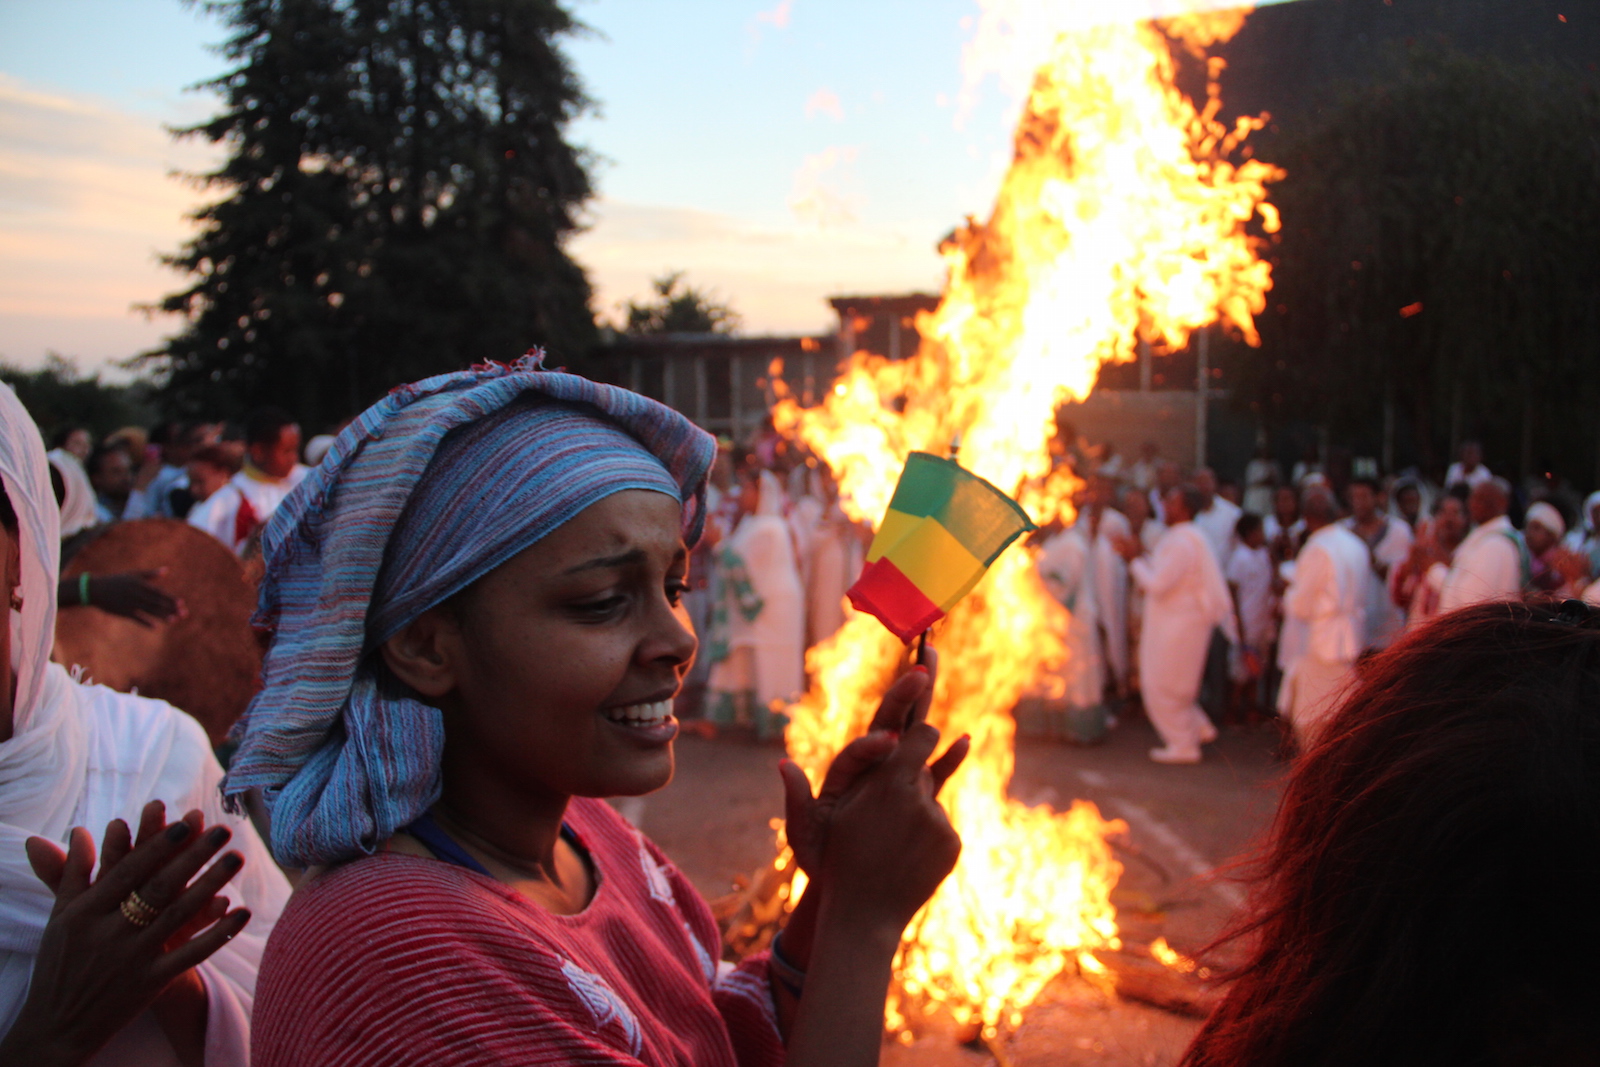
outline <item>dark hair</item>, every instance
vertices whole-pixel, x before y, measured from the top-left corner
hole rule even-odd
[[[276,444],[284,427],[295,425],[295,419],[282,409],[274,407],[263,407],[253,411],[246,417],[244,429],[246,445],[269,444]]]
[[[17,534],[19,527],[19,520],[4,486],[3,481],[0,481],[0,525],[13,534]]]
[[[119,452],[128,457],[131,464],[133,459],[126,446],[120,441],[115,440],[104,442],[94,447],[84,465],[86,473],[93,477],[98,471],[103,460],[109,455],[115,452]]]
[[[1365,487],[1376,496],[1380,491],[1380,486],[1377,479],[1365,476],[1352,478],[1348,484],[1348,488],[1352,489],[1358,486]]]
[[[1242,541],[1263,527],[1263,521],[1261,517],[1251,512],[1244,512],[1237,521],[1235,529],[1236,536]]]
[[[1464,505],[1468,502],[1471,492],[1471,488],[1466,482],[1458,482],[1450,486],[1446,491],[1446,495],[1454,497]]]
[[[1183,1067],[1332,1067],[1336,1065],[1474,1065],[1491,1063],[1497,1028],[1513,1005],[1533,997],[1557,1019],[1581,1020],[1600,986],[1591,958],[1600,941],[1600,912],[1584,905],[1600,880],[1600,624],[1585,605],[1569,601],[1558,614],[1548,606],[1491,602],[1441,616],[1368,661],[1345,703],[1294,767],[1269,838],[1260,853],[1252,904],[1224,940],[1250,939],[1248,959],[1232,973],[1233,984],[1182,1060]]]
[[[75,424],[71,424],[59,429],[50,438],[52,449],[63,449],[72,434],[85,428]]]
[[[234,474],[238,469],[239,465],[233,454],[217,445],[207,445],[194,450],[189,457],[189,462],[206,464]]]
[[[1192,484],[1186,483],[1178,487],[1186,509],[1191,519],[1201,514],[1207,506],[1206,495],[1197,487]]]

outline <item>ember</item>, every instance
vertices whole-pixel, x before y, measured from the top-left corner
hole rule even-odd
[[[1227,161],[1259,120],[1243,120],[1231,131],[1217,120],[1219,61],[1211,60],[1208,99],[1201,111],[1173,87],[1175,45],[1195,52],[1232,35],[1244,21],[1241,11],[1186,16],[1164,22],[1101,25],[1060,35],[1037,74],[1015,138],[1014,158],[988,222],[969,221],[942,248],[949,279],[940,307],[917,320],[924,343],[914,358],[896,362],[857,352],[822,406],[806,409],[784,399],[774,415],[779,430],[808,444],[836,473],[847,512],[867,522],[882,515],[907,454],[915,449],[943,454],[958,439],[962,464],[1015,496],[1038,524],[1071,519],[1075,476],[1050,461],[1055,406],[1088,394],[1102,362],[1131,360],[1142,337],[1159,351],[1184,347],[1193,332],[1219,320],[1251,343],[1271,276],[1245,226],[1258,214],[1268,233],[1278,224],[1264,187],[1280,173],[1258,161]],[[908,929],[898,960],[888,1022],[907,1041],[920,1018],[939,1012],[993,1036],[1063,970],[1104,974],[1092,950],[1119,946],[1111,891],[1122,871],[1106,840],[1126,828],[1080,800],[1065,812],[1022,804],[1006,795],[1014,764],[1012,709],[1025,692],[1064,658],[1065,611],[1040,584],[1027,551],[1007,553],[935,634],[944,656],[932,720],[950,738],[970,732],[973,753],[942,795],[965,846],[958,869]],[[791,711],[788,751],[816,782],[837,750],[866,727],[873,701],[904,655],[904,646],[870,617],[858,616],[807,657],[812,689]]]

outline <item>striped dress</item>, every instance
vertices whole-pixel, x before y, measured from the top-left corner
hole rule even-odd
[[[298,888],[268,942],[257,983],[252,1056],[256,1067],[320,1064],[381,1067],[509,1064],[755,1067],[784,1062],[762,954],[734,968],[717,963],[719,935],[708,908],[682,874],[649,842],[600,800],[574,799],[566,822],[590,856],[598,880],[594,896],[582,913],[565,917],[542,909],[499,882],[446,862],[387,852],[335,868]]]

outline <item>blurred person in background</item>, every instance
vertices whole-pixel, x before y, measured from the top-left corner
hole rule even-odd
[[[1423,500],[1421,489],[1417,482],[1409,478],[1400,478],[1393,484],[1391,492],[1392,505],[1389,511],[1391,516],[1405,523],[1412,531],[1414,536],[1423,520],[1422,510]]]
[[[1520,534],[1512,525],[1506,514],[1510,499],[1510,488],[1504,480],[1491,476],[1480,480],[1471,488],[1467,505],[1473,528],[1454,553],[1452,563],[1441,590],[1439,610],[1445,612],[1488,600],[1519,599],[1529,578],[1527,548]]]
[[[114,523],[122,520],[134,487],[134,471],[131,458],[125,446],[109,439],[94,450],[86,466],[89,481],[95,492],[97,521],[102,524]]]
[[[1370,553],[1363,541],[1338,521],[1338,507],[1331,490],[1317,485],[1303,492],[1301,509],[1309,536],[1295,562],[1283,600],[1284,615],[1300,624],[1303,640],[1286,666],[1277,706],[1291,724],[1301,748],[1309,748],[1353,674],[1354,665],[1364,646]]]
[[[1300,520],[1298,491],[1293,486],[1280,486],[1275,490],[1272,513],[1263,519],[1263,531],[1275,564],[1281,564],[1296,557],[1304,537],[1304,523]]]
[[[253,413],[246,422],[244,467],[223,487],[190,512],[187,521],[211,534],[238,554],[245,554],[262,527],[286,496],[303,480],[309,469],[298,462],[300,451],[300,429],[288,414],[276,408],[262,408]]]
[[[1482,448],[1478,442],[1468,440],[1460,445],[1459,459],[1448,467],[1445,479],[1445,486],[1447,490],[1459,484],[1465,484],[1469,489],[1473,489],[1494,477],[1491,471],[1482,463]]]
[[[1566,599],[1581,594],[1589,578],[1588,562],[1584,557],[1564,547],[1561,542],[1565,532],[1565,523],[1559,511],[1549,502],[1539,501],[1530,505],[1525,516],[1524,538],[1529,557],[1529,575],[1528,592]]]
[[[1240,639],[1233,647],[1230,658],[1230,678],[1234,687],[1230,708],[1241,710],[1247,725],[1259,721],[1264,703],[1263,684],[1275,641],[1277,604],[1274,594],[1274,566],[1266,542],[1262,519],[1254,513],[1246,512],[1240,517],[1236,531],[1237,545],[1224,572],[1234,603]]]
[[[1413,627],[1438,613],[1440,595],[1455,551],[1465,537],[1469,524],[1465,504],[1460,493],[1447,493],[1435,501],[1432,519],[1419,525],[1419,531],[1406,560],[1392,568],[1388,585],[1391,601],[1405,612],[1407,629]]]
[[[1586,557],[1591,575],[1600,575],[1600,490],[1590,494],[1581,505],[1579,519],[1566,537],[1565,543],[1568,548]]]
[[[717,723],[752,722],[759,739],[779,739],[787,720],[780,709],[804,692],[805,593],[800,580],[790,529],[782,516],[784,493],[776,476],[767,470],[751,470],[742,479],[739,501],[741,517],[716,558],[722,597],[714,607],[713,631],[726,634],[725,644],[709,650],[712,666],[708,683],[709,715]]]
[[[92,450],[92,439],[86,429],[72,428],[58,435],[56,447],[47,452],[48,461],[61,482],[60,501],[61,506],[60,530],[63,540],[71,538],[97,524],[99,520],[94,491],[83,464]]]
[[[1351,512],[1341,523],[1359,538],[1368,549],[1368,562],[1366,624],[1363,640],[1365,648],[1381,648],[1387,645],[1404,625],[1404,615],[1393,603],[1388,592],[1389,569],[1408,558],[1414,539],[1411,528],[1406,522],[1383,514],[1379,509],[1378,484],[1371,478],[1356,478],[1351,481],[1347,491]]]
[[[1214,631],[1223,626],[1235,638],[1232,601],[1207,539],[1190,519],[1205,504],[1202,492],[1196,486],[1180,486],[1168,492],[1163,508],[1172,521],[1151,553],[1146,555],[1143,545],[1129,537],[1118,545],[1133,578],[1146,595],[1139,649],[1139,675],[1145,710],[1164,744],[1148,753],[1151,760],[1163,764],[1193,764],[1201,761],[1201,745],[1217,738],[1216,728],[1198,703],[1201,678]]]

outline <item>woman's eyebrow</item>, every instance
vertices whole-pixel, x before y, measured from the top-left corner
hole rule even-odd
[[[577,565],[563,572],[564,576],[596,569],[602,569],[632,565],[643,562],[648,558],[643,549],[635,549],[613,556],[599,557]]]

